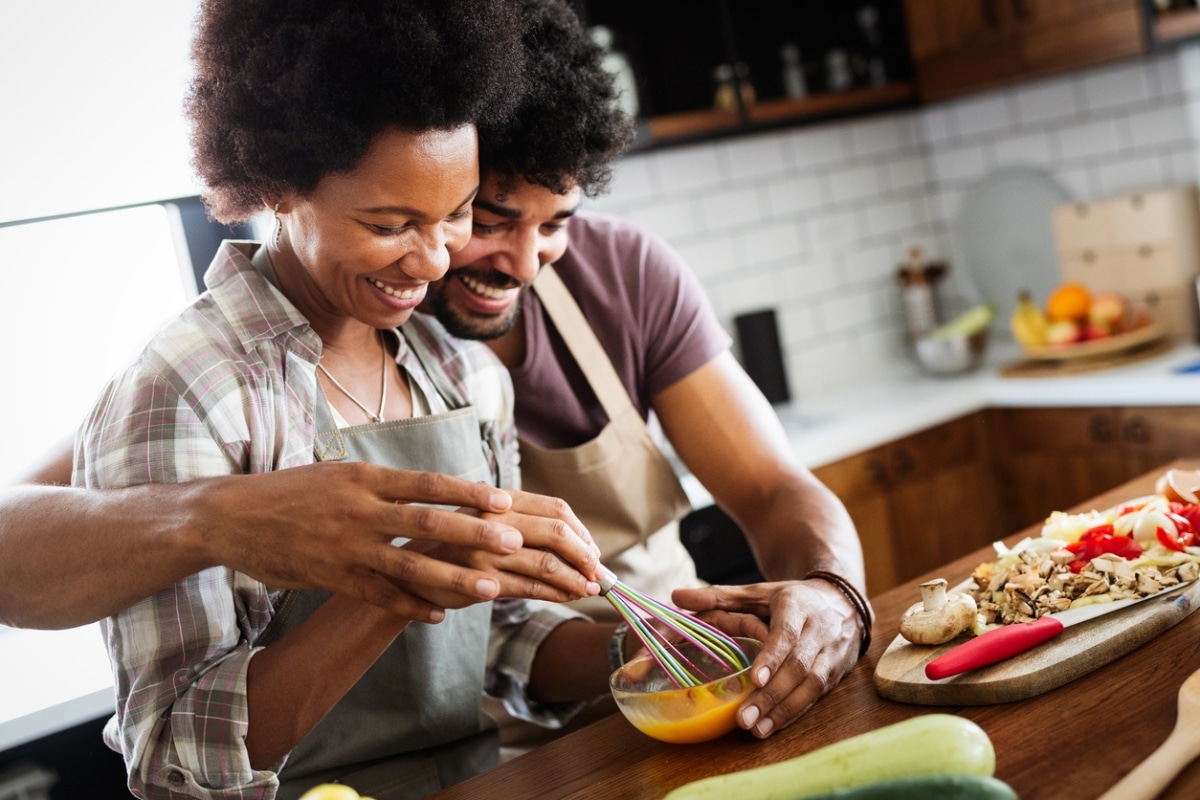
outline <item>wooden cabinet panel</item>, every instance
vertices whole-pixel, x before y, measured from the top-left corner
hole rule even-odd
[[[1005,535],[997,516],[982,414],[976,414],[946,423],[813,471],[843,501],[856,525],[863,546],[869,593],[873,595]]]
[[[1145,52],[1144,21],[1138,0],[905,0],[910,47],[923,100],[938,100],[1023,79],[1089,66]]]

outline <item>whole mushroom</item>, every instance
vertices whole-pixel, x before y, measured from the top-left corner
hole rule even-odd
[[[940,645],[954,639],[958,634],[974,625],[978,609],[975,599],[968,594],[956,592],[948,596],[946,591],[947,581],[939,578],[920,584],[922,601],[907,610],[900,621],[900,634],[907,640],[915,644],[928,645]]]

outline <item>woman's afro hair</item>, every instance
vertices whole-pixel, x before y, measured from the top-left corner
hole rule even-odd
[[[307,194],[327,175],[351,171],[366,153],[374,136],[391,127],[412,131],[498,124],[507,117],[517,99],[523,58],[519,9],[512,0],[203,0],[193,47],[195,76],[184,107],[192,123],[193,165],[205,184],[209,214],[223,222],[242,222],[257,213],[270,198],[291,192]]]
[[[502,186],[519,178],[561,194],[578,185],[586,196],[593,197],[604,191],[611,180],[612,163],[633,139],[633,123],[618,105],[614,78],[603,66],[605,51],[593,41],[565,0],[519,0],[523,19],[523,41],[526,60],[522,99],[511,119],[480,125],[480,160],[483,173],[501,176]]]

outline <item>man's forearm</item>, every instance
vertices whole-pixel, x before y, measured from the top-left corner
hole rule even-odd
[[[119,611],[186,576],[212,565],[194,534],[191,516],[195,498],[189,485],[145,487],[106,491],[27,485],[0,490],[0,623],[18,627],[65,628],[90,623]]]

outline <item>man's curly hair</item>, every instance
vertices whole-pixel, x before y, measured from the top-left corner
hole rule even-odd
[[[604,50],[593,42],[566,0],[521,0],[526,67],[522,98],[511,120],[479,126],[481,171],[502,176],[501,185],[508,189],[517,177],[562,194],[576,184],[591,198],[605,191],[611,179],[613,162],[633,139],[633,122],[618,107],[614,77],[603,67]]]
[[[207,187],[205,199],[212,217],[226,223],[245,221],[261,210],[266,199],[288,192],[309,193],[327,175],[351,171],[365,155],[373,137],[390,127],[413,131],[499,124],[513,108],[523,60],[519,11],[512,0],[204,0],[193,48],[195,76],[184,107],[192,123],[193,165]]]

